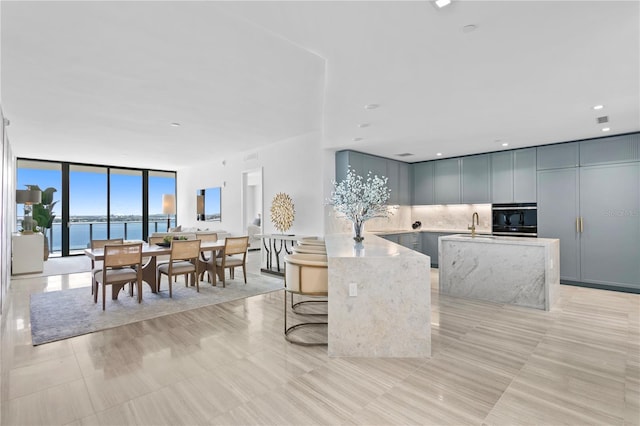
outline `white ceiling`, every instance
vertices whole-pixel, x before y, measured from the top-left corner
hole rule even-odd
[[[23,157],[175,170],[307,133],[319,132],[326,148],[349,148],[393,158],[406,151],[415,154],[404,161],[415,161],[474,153],[500,150],[504,141],[512,148],[640,131],[640,3],[636,1],[456,1],[440,11],[430,1],[356,1],[214,2],[158,1],[123,2],[77,1],[14,2],[1,1],[1,105],[11,124],[8,130],[15,155]],[[611,132],[603,133],[595,118],[609,115]],[[477,25],[474,32],[463,32],[464,25]],[[380,104],[378,109],[366,110],[364,104]],[[591,108],[596,104],[606,105],[600,112]]]

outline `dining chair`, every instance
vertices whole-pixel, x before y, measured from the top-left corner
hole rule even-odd
[[[160,291],[161,278],[163,274],[167,275],[169,284],[169,294],[172,298],[172,282],[171,278],[180,275],[185,275],[185,286],[189,286],[187,276],[191,274],[192,286],[194,282],[199,293],[198,260],[200,253],[201,240],[173,240],[171,244],[171,250],[169,262],[157,266],[157,291]]]
[[[123,238],[118,238],[116,239],[101,239],[91,240],[90,245],[92,250],[103,249],[105,245],[123,244]],[[92,295],[94,294],[95,280],[95,275],[102,272],[102,261],[96,261],[91,258],[92,280],[92,285],[91,287]]]
[[[117,297],[118,292],[128,283],[136,282],[138,295],[138,304],[142,302],[142,243],[136,243],[132,244],[126,244],[104,245],[104,258],[102,272],[96,275],[96,281],[94,293],[94,303],[97,303],[98,291],[98,287],[102,284],[102,298],[103,300],[102,309],[105,310],[106,295],[106,286],[111,285],[113,290],[114,298]],[[131,286],[130,295],[133,296],[133,286]]]
[[[225,240],[224,254],[220,257],[216,258],[216,269],[220,268],[219,273],[224,287],[226,287],[225,276],[225,269],[230,269],[230,278],[234,280],[234,268],[242,266],[245,284],[247,283],[246,276],[246,257],[247,255],[249,236],[242,236],[240,237],[227,237]]]

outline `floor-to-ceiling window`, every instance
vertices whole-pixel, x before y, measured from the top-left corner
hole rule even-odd
[[[37,185],[44,189],[48,187],[57,188],[54,198],[57,202],[54,209],[56,216],[50,235],[50,251],[52,256],[72,254],[80,254],[89,246],[92,239],[120,238],[131,240],[146,239],[150,233],[167,229],[167,215],[162,215],[162,194],[172,194],[175,198],[176,178],[175,172],[134,169],[127,168],[21,159],[17,160],[17,188],[26,188],[25,185]],[[18,206],[17,214],[18,222],[16,229],[20,229],[20,225],[23,214],[22,206]],[[171,226],[175,226],[176,217],[171,215]]]
[[[148,178],[148,205],[149,209],[148,232],[149,235],[154,232],[161,232],[167,230],[167,219],[169,219],[171,227],[176,227],[175,215],[171,215],[163,214],[162,203],[162,198],[164,194],[173,194],[175,197],[176,185],[175,173],[171,172],[149,171]]]
[[[142,216],[143,202],[142,171],[138,170],[110,168],[109,173],[109,193],[110,207],[109,216],[110,238],[122,238],[126,240],[139,240],[143,239]]]
[[[108,234],[108,168],[101,166],[69,165],[69,188],[68,192],[69,208],[68,222],[69,238],[68,246],[70,254],[85,250],[92,239],[106,239]]]
[[[51,228],[47,233],[50,255],[57,256],[61,255],[62,241],[62,206],[60,202],[61,197],[62,179],[62,168],[61,163],[25,160],[18,160],[17,163],[16,189],[27,189],[31,186],[37,186],[42,190],[49,188],[55,188],[54,197],[56,204],[54,210],[56,214]],[[22,221],[24,217],[24,205],[17,205],[16,215],[17,221],[17,230],[22,229]]]

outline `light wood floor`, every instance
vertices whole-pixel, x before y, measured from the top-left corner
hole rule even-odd
[[[29,315],[29,293],[88,285],[88,273],[17,280],[12,283],[2,325],[2,424],[139,425],[352,424],[507,425],[520,424],[623,425],[640,424],[640,296],[561,285],[561,299],[553,311],[548,312],[449,297],[437,293],[437,271],[432,271],[432,316],[433,356],[429,359],[328,359],[325,347],[299,347],[283,340],[283,292],[278,292],[155,319],[41,346],[31,347]],[[255,268],[258,253],[252,253]]]

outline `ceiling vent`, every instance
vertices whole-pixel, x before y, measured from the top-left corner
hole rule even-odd
[[[244,157],[244,161],[257,160],[258,158],[258,153],[256,152],[257,153],[252,153]]]
[[[609,120],[608,116],[600,116],[602,117],[597,117],[597,123],[599,124],[608,123],[609,121]]]
[[[397,154],[398,157],[405,157],[412,156],[415,154],[409,153],[400,153],[402,154]]]

